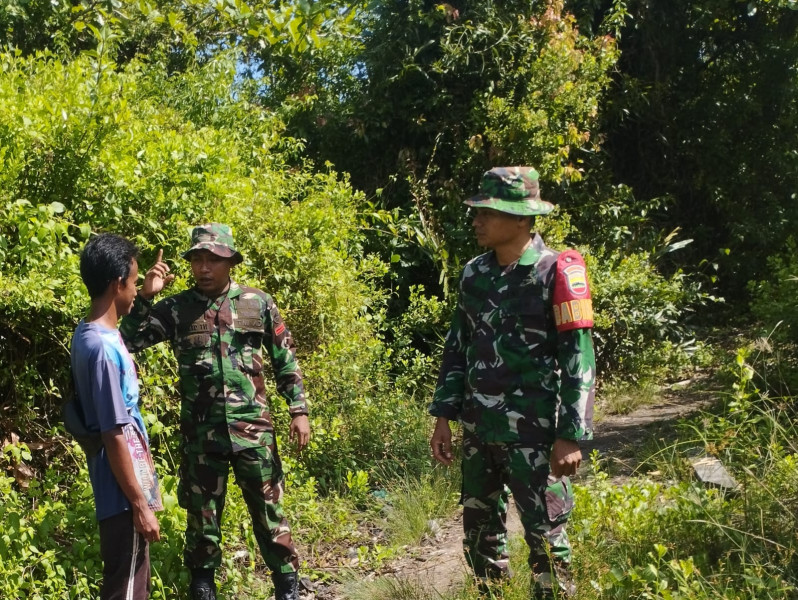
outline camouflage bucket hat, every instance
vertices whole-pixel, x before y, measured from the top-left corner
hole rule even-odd
[[[216,255],[221,257],[234,259],[234,265],[243,261],[243,256],[236,250],[231,227],[225,224],[215,223],[210,223],[194,227],[191,233],[191,248],[182,254],[182,258],[189,259],[191,253],[196,250],[207,250]]]
[[[555,208],[552,204],[541,200],[538,181],[539,175],[535,168],[524,166],[514,167],[497,167],[485,172],[481,180],[479,193],[465,200],[464,203],[473,207],[485,207],[494,209],[501,212],[522,216],[544,215],[549,213]]]

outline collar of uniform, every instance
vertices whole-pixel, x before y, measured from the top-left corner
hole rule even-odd
[[[228,298],[235,298],[241,295],[242,291],[240,286],[234,281],[230,279],[230,286],[227,295]]]
[[[517,262],[518,265],[527,266],[537,263],[545,247],[542,237],[539,234],[535,233],[532,238],[530,243],[520,257]]]
[[[235,298],[241,295],[242,291],[240,285],[236,282],[230,279],[230,285],[227,292],[224,296],[228,298]],[[206,302],[210,299],[206,296],[195,287],[190,290],[192,292],[196,299]]]
[[[503,267],[498,262],[495,251],[491,251],[489,258],[489,267],[494,274],[494,276],[505,275],[511,272],[518,266],[530,266],[535,264],[539,259],[545,247],[542,239],[538,234],[534,234],[530,242],[517,260]]]

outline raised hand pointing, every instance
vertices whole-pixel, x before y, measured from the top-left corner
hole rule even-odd
[[[170,269],[168,265],[162,260],[163,254],[163,250],[159,249],[155,264],[148,270],[145,276],[144,282],[139,292],[145,299],[150,300],[175,280],[175,275],[169,273]]]

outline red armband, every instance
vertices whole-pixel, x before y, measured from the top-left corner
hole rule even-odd
[[[557,330],[562,332],[582,328],[589,328],[593,326],[593,312],[591,296],[587,278],[585,262],[581,255],[576,250],[567,250],[559,255],[556,265],[555,282],[553,297],[553,314]]]

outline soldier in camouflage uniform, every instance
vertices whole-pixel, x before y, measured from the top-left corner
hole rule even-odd
[[[483,175],[480,194],[465,201],[475,212],[473,224],[479,244],[492,250],[468,262],[460,278],[458,301],[446,341],[437,388],[428,412],[438,418],[431,441],[434,458],[447,465],[452,463],[450,420],[461,420],[463,434],[462,493],[465,556],[484,588],[490,580],[509,576],[505,523],[509,488],[515,499],[530,549],[529,563],[534,579],[533,598],[553,598],[558,588],[563,595],[573,591],[568,572],[571,550],[564,526],[574,503],[569,475],[575,474],[582,458],[578,440],[591,438],[595,367],[591,334],[592,308],[584,261],[576,251],[557,252],[545,246],[539,235],[530,233],[535,216],[549,213],[554,207],[540,199],[537,172],[529,167],[494,168]]]
[[[214,573],[221,563],[220,526],[230,465],[251,514],[255,536],[275,584],[275,600],[296,600],[298,557],[281,504],[283,476],[264,386],[264,348],[275,377],[277,389],[287,402],[291,417],[290,438],[296,438],[300,449],[307,444],[310,435],[302,375],[295,357],[293,340],[271,296],[258,289],[240,286],[230,278],[230,269],[243,258],[236,249],[229,225],[210,224],[194,227],[191,237],[192,247],[182,256],[190,261],[196,286],[152,305],[151,299],[173,279],[160,251],[155,266],[148,271],[130,314],[119,327],[129,351],[136,352],[163,341],[169,341],[177,358],[182,401],[180,418],[183,446],[179,495],[181,504],[187,511],[185,562],[192,572],[191,593],[193,600],[214,600],[216,592]]]

